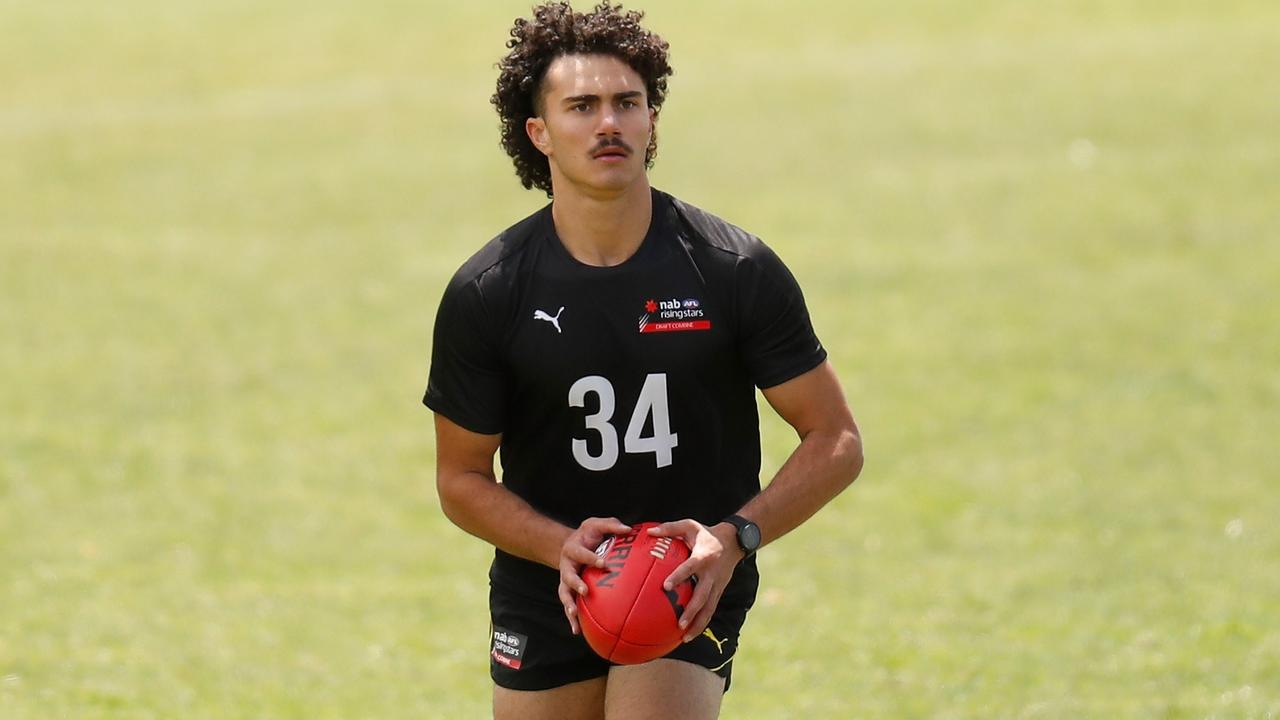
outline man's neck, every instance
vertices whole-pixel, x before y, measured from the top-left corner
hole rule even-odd
[[[552,214],[557,234],[567,251],[578,261],[591,266],[607,267],[622,264],[637,251],[647,233],[652,217],[652,198],[649,185],[646,178],[616,195],[593,196],[573,191],[555,194],[552,205]]]

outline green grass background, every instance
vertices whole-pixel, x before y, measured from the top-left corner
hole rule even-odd
[[[676,72],[663,116],[655,184],[755,231],[777,248],[799,277],[866,437],[865,475],[813,521],[761,554],[765,581],[739,656],[724,718],[1274,718],[1280,716],[1280,331],[1280,93],[1280,4],[1252,1],[652,2],[649,23],[671,41]],[[528,2],[2,2],[0,21],[0,718],[476,718],[488,713],[485,546],[448,524],[434,500],[430,414],[420,406],[435,306],[447,277],[480,243],[545,200],[520,188],[499,148],[489,97],[507,26]],[[766,471],[778,467],[794,442],[787,428],[766,422]]]

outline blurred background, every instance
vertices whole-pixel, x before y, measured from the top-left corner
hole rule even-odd
[[[866,437],[864,477],[808,524],[761,554],[764,582],[738,657],[724,718],[1272,718],[1280,716],[1280,493],[1277,488],[1280,387],[1280,92],[1280,5],[1270,1],[647,2],[648,25],[670,40],[675,73],[661,118],[655,185],[762,235],[794,269]],[[447,277],[482,243],[547,200],[518,186],[488,103],[508,28],[526,2],[26,2],[0,1],[0,718],[477,718],[488,714],[486,545],[448,524],[435,503],[431,414],[421,406],[434,312]],[[788,428],[771,417],[765,424],[766,478],[795,444]]]

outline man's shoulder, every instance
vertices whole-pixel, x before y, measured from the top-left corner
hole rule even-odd
[[[667,195],[677,218],[684,229],[689,232],[685,234],[691,244],[704,246],[732,256],[750,258],[755,258],[770,251],[759,237],[733,224],[714,214],[671,195]]]
[[[499,274],[502,268],[518,261],[536,237],[543,222],[543,217],[548,210],[545,206],[512,225],[487,242],[462,264],[453,277],[450,286],[466,285]]]
[[[793,276],[777,253],[756,235],[709,212],[672,196],[668,195],[672,207],[682,227],[681,235],[691,251],[708,261],[708,267],[718,267],[731,270],[735,278],[770,278],[774,281],[785,283],[794,283]]]

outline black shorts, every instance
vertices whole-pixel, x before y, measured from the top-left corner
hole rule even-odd
[[[545,690],[576,682],[606,676],[613,664],[597,655],[580,635],[574,636],[557,596],[536,596],[526,591],[490,583],[490,659],[491,677],[498,686],[516,690]],[[729,688],[733,661],[738,645],[739,635],[755,597],[757,579],[753,576],[730,584],[707,628],[699,637],[681,645],[664,657],[690,662],[709,669],[725,680],[725,692]]]

